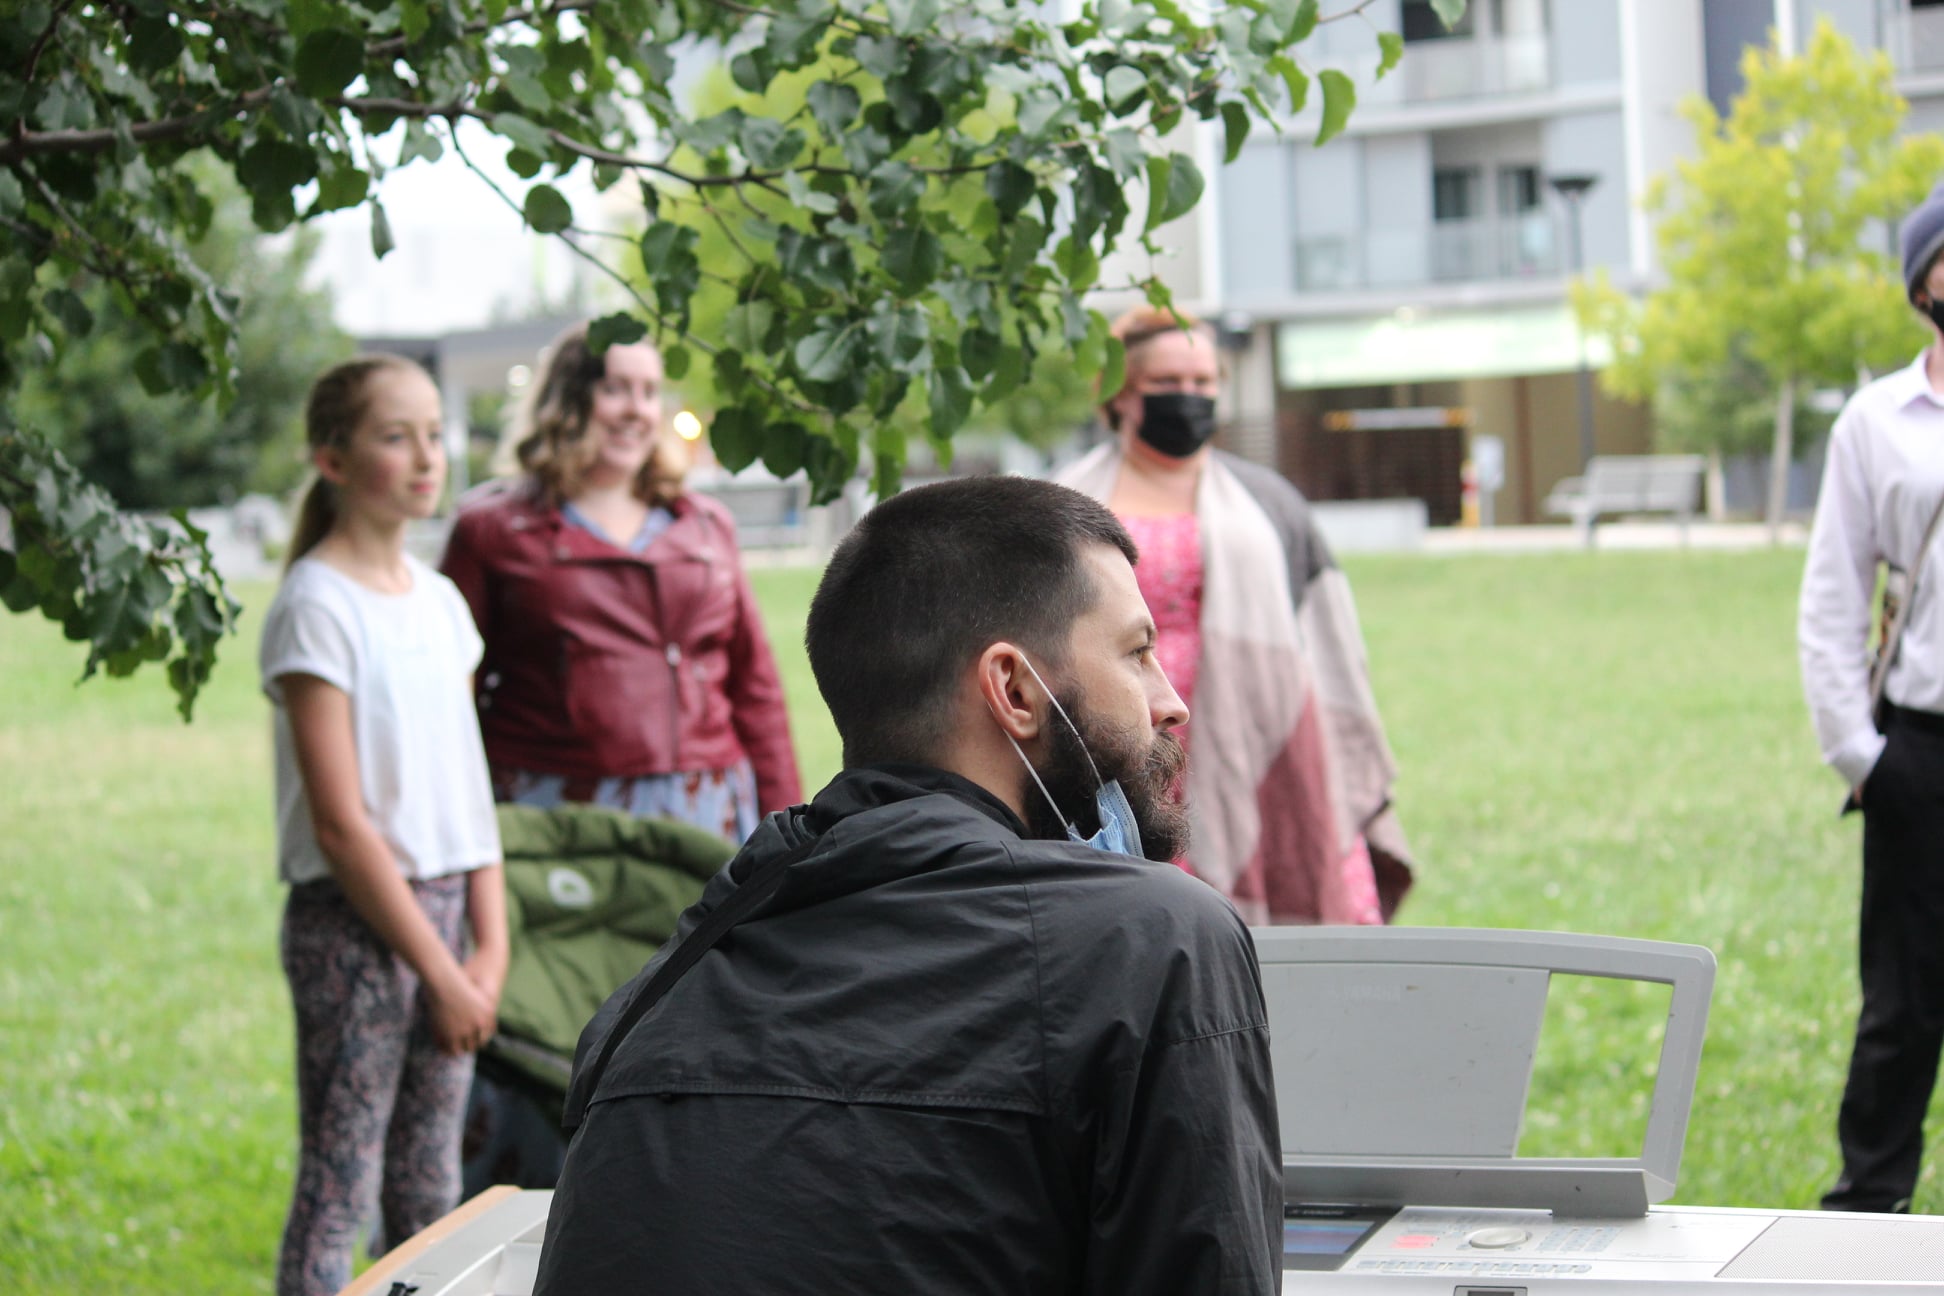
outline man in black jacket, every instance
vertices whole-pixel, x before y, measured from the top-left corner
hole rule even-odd
[[[1183,845],[1186,818],[1172,799],[1186,710],[1153,658],[1154,628],[1133,576],[1134,545],[1109,511],[1073,490],[1023,478],[981,478],[911,490],[877,506],[837,549],[812,604],[806,636],[812,667],[844,743],[845,770],[810,805],[773,815],[684,917],[674,941],[602,1009],[583,1035],[565,1116],[574,1137],[549,1219],[536,1293],[570,1293],[1264,1293],[1280,1289],[1282,1179],[1266,1020],[1251,938],[1226,899],[1167,863]]]

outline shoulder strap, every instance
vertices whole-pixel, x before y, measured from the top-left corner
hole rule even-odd
[[[1902,635],[1916,600],[1921,575],[1940,524],[1944,519],[1944,494],[1940,494],[1939,501],[1928,524],[1910,572],[1908,585],[1901,603],[1896,610],[1873,664],[1869,681],[1869,696],[1873,711],[1881,700],[1889,671],[1900,648]]]
[[[574,1081],[561,1124],[570,1133],[578,1124],[615,1052],[637,1024],[710,949],[777,891],[789,867],[807,857],[818,843],[815,839],[764,864],[723,903],[710,912],[626,1004],[592,1062]]]

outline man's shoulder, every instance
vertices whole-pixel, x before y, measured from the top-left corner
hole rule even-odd
[[[1231,903],[1216,890],[1172,864],[1110,856],[1072,843],[1030,842],[1015,848],[1021,856],[1046,866],[1032,869],[1032,902],[1035,920],[1052,940],[1085,939],[1089,958],[1124,961],[1131,969],[1157,966],[1153,961],[1173,953],[1204,955],[1242,948],[1248,944],[1247,928]]]
[[[1837,432],[1854,434],[1857,428],[1864,425],[1876,425],[1883,419],[1895,417],[1916,397],[1928,391],[1929,381],[1924,368],[1924,357],[1920,355],[1917,361],[1876,378],[1859,389],[1851,398],[1838,422]]]

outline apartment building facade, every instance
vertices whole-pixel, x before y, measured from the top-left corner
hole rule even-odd
[[[1656,282],[1654,231],[1640,201],[1648,184],[1693,150],[1692,128],[1677,110],[1687,96],[1705,95],[1724,110],[1739,88],[1743,49],[1777,36],[1791,48],[1825,15],[1861,47],[1888,50],[1912,108],[1909,130],[1944,127],[1944,0],[1472,0],[1458,29],[1446,32],[1425,0],[1379,0],[1364,12],[1379,29],[1401,31],[1407,44],[1401,66],[1374,86],[1375,43],[1367,26],[1353,20],[1320,27],[1314,57],[1356,73],[1361,99],[1344,135],[1316,149],[1313,120],[1252,138],[1235,163],[1219,169],[1197,228],[1180,236],[1180,298],[1221,323],[1231,359],[1229,444],[1279,468],[1316,499],[1422,497],[1434,524],[1458,520],[1461,467],[1482,437],[1498,442],[1503,480],[1491,504],[1499,522],[1543,521],[1543,498],[1556,481],[1579,471],[1585,451],[1635,454],[1651,447],[1650,413],[1593,391],[1583,414],[1580,375],[1606,363],[1599,340],[1581,336],[1567,298],[1573,276],[1601,269],[1621,287],[1640,292]]]

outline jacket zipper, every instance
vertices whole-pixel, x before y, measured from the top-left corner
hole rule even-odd
[[[669,669],[672,695],[672,704],[668,718],[669,752],[670,773],[683,769],[680,757],[680,727],[682,654],[680,644],[668,637],[663,654]],[[671,633],[662,603],[657,570],[653,566],[643,563],[643,569],[648,579],[657,626],[667,638]]]

